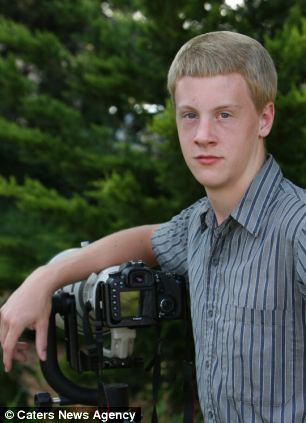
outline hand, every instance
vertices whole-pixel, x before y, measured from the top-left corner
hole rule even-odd
[[[42,276],[45,272],[44,268],[39,268],[28,277],[25,281],[11,296],[3,306],[0,311],[0,341],[3,351],[3,363],[6,372],[10,371],[12,366],[12,360],[25,361],[27,357],[26,352],[28,348],[28,344],[24,342],[18,342],[19,337],[26,328],[31,329],[36,331],[36,350],[40,360],[46,360],[47,337],[49,317],[51,309],[51,301],[52,295],[48,292],[44,283],[45,276]]]

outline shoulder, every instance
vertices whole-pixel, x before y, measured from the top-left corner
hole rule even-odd
[[[290,181],[288,179],[284,178],[281,184],[280,189],[280,194],[278,200],[279,207],[282,209],[282,213],[283,217],[282,221],[287,223],[290,227],[294,228],[297,235],[302,229],[306,227],[306,190],[294,184]]]
[[[207,197],[203,197],[191,205],[184,209],[176,215],[170,219],[168,223],[173,223],[184,222],[186,225],[190,219],[194,219],[196,216],[200,216],[206,208],[208,203]]]
[[[192,221],[198,217],[199,217],[206,211],[209,206],[209,202],[207,197],[203,197],[181,212],[179,216],[184,216],[190,221]]]
[[[278,223],[282,230],[285,239],[289,240],[294,249],[294,255],[296,259],[302,263],[305,263],[306,255],[306,190],[297,186],[287,179],[284,178],[280,188],[280,194],[277,202],[277,206],[280,210]]]
[[[196,214],[203,209],[206,199],[201,199],[196,202],[182,211],[167,222],[157,227],[151,238],[152,248],[157,261],[163,270],[176,272],[180,274],[187,275],[188,269],[187,257],[188,249],[188,238],[190,222]],[[199,220],[199,228],[200,226],[200,218]]]
[[[161,237],[165,237],[169,240],[171,236],[179,237],[186,236],[189,229],[190,223],[198,221],[200,228],[200,217],[203,212],[207,206],[206,205],[208,201],[206,197],[203,197],[171,218],[170,220],[162,224],[158,227],[153,235],[153,239],[157,239]]]
[[[284,177],[281,186],[281,190],[286,194],[293,199],[295,199],[305,206],[306,206],[306,189],[299,187],[289,180],[285,178]]]

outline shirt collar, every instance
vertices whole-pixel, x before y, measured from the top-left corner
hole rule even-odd
[[[206,201],[203,206],[202,208],[202,212],[200,216],[201,226],[201,231],[202,233],[208,228],[206,227],[211,227],[213,226],[213,222],[214,214],[212,207],[208,198],[209,197],[206,197]]]
[[[253,180],[237,206],[233,211],[230,216],[253,235],[257,236],[259,232],[261,224],[275,194],[283,177],[282,173],[278,165],[272,156],[268,155],[267,160],[257,174]],[[212,225],[214,214],[209,199],[204,205],[201,217],[201,231],[203,232],[207,227]]]

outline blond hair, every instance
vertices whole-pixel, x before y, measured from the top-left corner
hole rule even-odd
[[[176,82],[181,78],[185,76],[198,77],[207,77],[235,73],[239,73],[245,80],[249,88],[250,94],[257,111],[262,111],[265,105],[269,102],[275,100],[277,89],[277,73],[272,58],[264,47],[254,39],[242,34],[226,31],[219,31],[204,34],[194,37],[182,46],[175,57],[170,67],[168,75],[168,89],[174,102]]]

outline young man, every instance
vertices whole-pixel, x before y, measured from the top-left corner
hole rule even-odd
[[[186,163],[195,177],[205,188],[207,196],[196,203],[165,224],[145,226],[123,231],[102,239],[62,261],[44,266],[32,273],[2,308],[0,334],[5,368],[9,372],[13,357],[20,360],[25,358],[26,344],[16,342],[26,326],[35,329],[37,351],[40,358],[45,359],[46,335],[51,297],[54,290],[67,283],[83,278],[93,271],[131,259],[142,259],[150,265],[158,264],[165,270],[175,271],[188,276],[190,284],[191,308],[195,345],[198,391],[205,422],[230,422],[305,423],[306,398],[306,192],[285,179],[273,158],[266,155],[264,141],[273,124],[277,77],[273,62],[266,50],[256,41],[243,35],[229,32],[214,32],[194,38],[183,46],[172,63],[168,77],[168,85],[173,100],[180,143]]]

